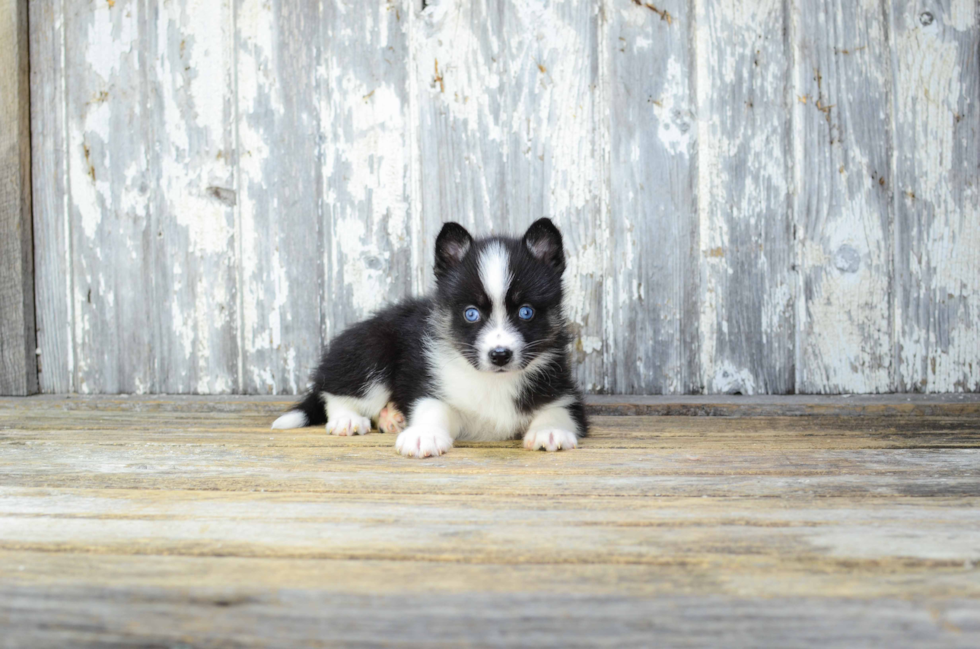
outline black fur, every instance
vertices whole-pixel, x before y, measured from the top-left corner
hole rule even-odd
[[[512,279],[505,301],[508,321],[526,343],[518,370],[522,371],[543,354],[549,354],[550,363],[530,375],[515,404],[520,411],[529,414],[563,397],[573,396],[573,404],[566,409],[576,423],[578,437],[587,435],[587,422],[581,396],[572,377],[568,348],[570,340],[562,307],[563,293],[561,277],[565,264],[561,235],[549,219],[540,219],[530,227],[523,238],[494,237],[474,240],[461,225],[447,222],[436,241],[435,252],[436,291],[426,298],[407,300],[383,310],[339,334],[324,351],[307,396],[294,409],[305,413],[308,425],[323,425],[328,417],[320,396],[324,392],[339,396],[364,397],[370,385],[382,382],[391,393],[391,400],[411,422],[413,404],[424,397],[440,398],[432,375],[440,369],[431,365],[427,347],[434,340],[450,344],[476,368],[480,367],[475,344],[482,328],[464,319],[464,310],[473,305],[489,318],[492,298],[486,294],[479,274],[480,253],[492,244],[506,247]],[[536,312],[530,321],[521,320],[517,314],[522,305],[531,305]]]

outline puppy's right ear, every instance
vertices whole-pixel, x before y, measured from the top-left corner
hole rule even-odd
[[[437,238],[435,249],[435,265],[434,270],[436,277],[440,278],[462,261],[471,247],[473,240],[468,231],[456,222],[449,222],[444,225]]]

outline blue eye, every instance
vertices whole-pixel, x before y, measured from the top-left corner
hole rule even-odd
[[[529,320],[533,318],[535,313],[534,309],[532,307],[525,305],[520,308],[518,312],[519,318],[523,320]]]
[[[476,322],[480,320],[481,315],[478,309],[474,307],[468,307],[464,312],[464,317],[467,321],[472,323]]]

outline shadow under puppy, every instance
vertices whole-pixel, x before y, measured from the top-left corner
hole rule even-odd
[[[428,297],[403,301],[344,331],[326,348],[307,397],[271,425],[278,430],[326,423],[327,432],[337,435],[367,434],[374,419],[383,432],[397,432],[396,449],[405,456],[420,458],[441,455],[452,447],[454,440],[497,441],[523,436],[525,449],[554,451],[574,448],[588,430],[582,398],[572,379],[568,348],[570,339],[562,306],[565,259],[560,231],[546,217],[535,222],[521,238],[493,237],[474,240],[460,224],[445,223],[437,239],[435,249],[436,292]]]

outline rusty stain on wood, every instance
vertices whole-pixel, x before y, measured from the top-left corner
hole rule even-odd
[[[439,70],[439,66],[438,59],[434,59],[434,72],[433,83],[439,85],[440,89],[440,93],[444,93],[445,89],[444,80],[442,75]]]
[[[664,21],[671,25],[672,22],[672,16],[667,10],[661,9],[650,3],[642,0],[632,0],[635,5],[648,9],[659,16]]]

